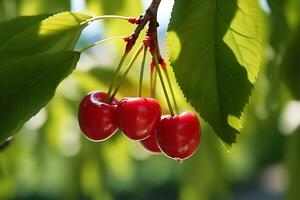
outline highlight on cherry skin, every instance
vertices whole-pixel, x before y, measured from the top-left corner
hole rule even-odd
[[[143,140],[150,136],[150,133],[154,132],[159,122],[162,113],[160,105],[156,99],[150,98],[125,98],[119,102],[117,106],[117,116],[120,130],[122,131],[124,135],[133,140]]]
[[[157,128],[156,137],[158,145],[162,152],[167,156],[173,159],[180,161],[184,160],[192,156],[196,151],[200,143],[201,135],[201,129],[199,121],[197,117],[194,113],[190,112],[185,112],[179,115],[171,116],[170,115],[162,117],[162,118]]]
[[[117,131],[118,127],[116,112],[116,106],[118,102],[114,97],[109,104],[104,102],[104,100],[107,95],[106,92],[96,91],[90,93],[83,98],[80,104],[78,114],[78,119],[79,125],[81,130],[88,139],[97,142],[106,140],[110,137]]]

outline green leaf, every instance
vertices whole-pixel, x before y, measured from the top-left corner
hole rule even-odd
[[[0,24],[0,33],[0,47],[9,39],[21,32],[22,32],[29,27],[34,25],[40,22],[46,18],[50,16],[48,15],[38,15],[36,16],[24,16],[13,19],[8,21],[2,22]]]
[[[62,51],[53,53],[39,54],[12,60],[6,59],[1,59],[0,64],[0,88],[1,86],[0,95],[0,143],[19,129],[28,119],[34,115],[43,107],[48,103],[53,96],[57,87],[61,81],[69,75],[75,67],[81,53],[70,51]]]
[[[288,88],[294,97],[299,100],[300,98],[300,78],[299,80],[300,74],[300,59],[299,55],[300,43],[300,24],[298,30],[294,33],[287,45],[284,53],[283,58],[281,65],[281,74],[284,81],[288,87]]]
[[[18,14],[21,15],[33,15],[45,13],[56,13],[63,12],[71,9],[71,1],[69,0],[17,0],[17,4]]]
[[[53,52],[57,51],[66,50],[73,50],[79,37],[82,30],[87,24],[87,20],[91,18],[91,16],[82,13],[63,12],[52,16],[35,25],[30,27],[6,41],[2,48],[6,55],[12,57],[22,55],[20,56],[24,56],[39,53]]]
[[[218,136],[226,143],[230,145],[236,141],[236,135],[239,131],[241,127],[240,120],[242,113],[244,107],[248,101],[250,95],[258,73],[261,61],[262,49],[258,31],[258,15],[259,9],[258,2],[251,0],[176,0],[174,6],[167,36],[168,48],[171,64],[174,70],[178,82],[186,97],[201,115],[212,127]]]

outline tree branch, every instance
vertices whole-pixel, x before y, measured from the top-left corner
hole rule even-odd
[[[157,19],[157,13],[161,0],[152,0],[152,2],[146,11],[144,15],[141,15],[138,21],[138,25],[134,32],[126,39],[127,41],[126,52],[128,52],[131,50],[140,34],[140,33],[144,28],[149,21],[150,21],[150,25],[152,21],[152,24],[155,23],[156,28],[158,24]]]

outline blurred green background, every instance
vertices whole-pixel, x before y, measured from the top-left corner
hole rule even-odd
[[[261,0],[260,26],[263,37],[264,53],[263,64],[253,93],[244,115],[243,122],[244,127],[238,140],[231,150],[227,151],[206,123],[202,121],[203,133],[201,146],[193,157],[181,163],[169,159],[164,156],[148,154],[138,143],[126,139],[122,134],[117,133],[108,141],[100,143],[90,142],[82,136],[77,123],[77,107],[82,97],[87,93],[94,90],[106,90],[124,47],[122,42],[113,42],[92,49],[82,55],[76,71],[60,85],[55,97],[49,104],[27,123],[24,127],[13,139],[11,145],[0,151],[0,199],[81,199],[118,200],[166,200],[221,200],[225,199],[244,200],[277,200],[282,199],[295,200],[300,199],[300,101],[295,100],[299,95],[300,61],[300,30],[299,21],[300,0]],[[44,13],[54,13],[69,10],[86,12],[94,15],[113,14],[131,16],[139,16],[150,2],[150,0],[71,0],[0,0],[0,19],[4,21],[22,15],[32,15]],[[130,34],[134,26],[124,22],[107,21],[94,23],[84,30],[77,46],[77,50],[105,37]],[[163,54],[165,55],[165,34],[173,2],[169,0],[162,0],[159,16],[160,24],[160,40]],[[119,98],[136,95],[138,76],[138,66],[131,73],[118,94]],[[172,76],[181,110],[192,110],[192,108],[186,103]],[[147,75],[144,84],[144,96],[149,96],[149,78]],[[166,106],[162,93],[157,98]]]

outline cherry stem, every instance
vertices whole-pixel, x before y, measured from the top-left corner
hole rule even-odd
[[[173,101],[175,108],[177,114],[179,114],[178,104],[177,103],[175,97],[174,91],[170,80],[169,74],[167,68],[164,70],[166,76],[169,87]]]
[[[151,69],[150,76],[150,88],[151,86],[150,90],[150,94],[152,98],[156,98],[156,85],[157,75],[155,67],[152,71]]]
[[[155,52],[153,56],[154,58],[155,67],[158,73],[160,80],[165,96],[169,109],[171,116],[174,116],[175,115],[170,101],[167,91],[163,78],[160,68],[158,60],[157,55]]]
[[[92,48],[93,47],[104,43],[109,41],[121,39],[124,39],[128,36],[115,36],[117,37],[112,37],[108,38],[98,41],[91,45],[84,48],[80,50],[80,54],[81,53],[87,50],[88,49]]]
[[[139,80],[138,91],[138,97],[141,97],[142,95],[142,91],[143,79],[145,64],[147,53],[147,49],[148,49],[145,45],[144,47],[144,51],[143,58],[141,66],[140,76]]]
[[[157,70],[156,69],[152,72],[154,73],[153,82],[153,97],[156,98],[156,92],[157,86],[156,88],[157,82]]]
[[[124,73],[120,81],[119,81],[117,86],[114,91],[110,97],[110,100],[112,100],[115,96],[117,92],[121,86],[127,75],[133,65],[141,52],[143,48],[144,44],[141,44],[137,51],[135,53],[133,57],[127,67],[127,68]]]
[[[154,81],[153,76],[154,70],[151,70],[150,73],[150,95],[153,99],[154,98],[153,89],[153,79]]]
[[[128,55],[128,54],[126,51],[122,56],[122,57],[116,70],[115,73],[114,77],[110,85],[109,89],[105,98],[104,101],[105,102],[109,103],[112,98],[110,97],[111,95],[112,90],[114,85],[117,78],[118,73],[119,73],[122,66],[125,60]]]
[[[125,20],[127,21],[133,17],[120,16],[116,15],[104,15],[102,16],[97,16],[89,19],[81,23],[82,24],[90,23],[97,20],[108,19],[114,19]]]

